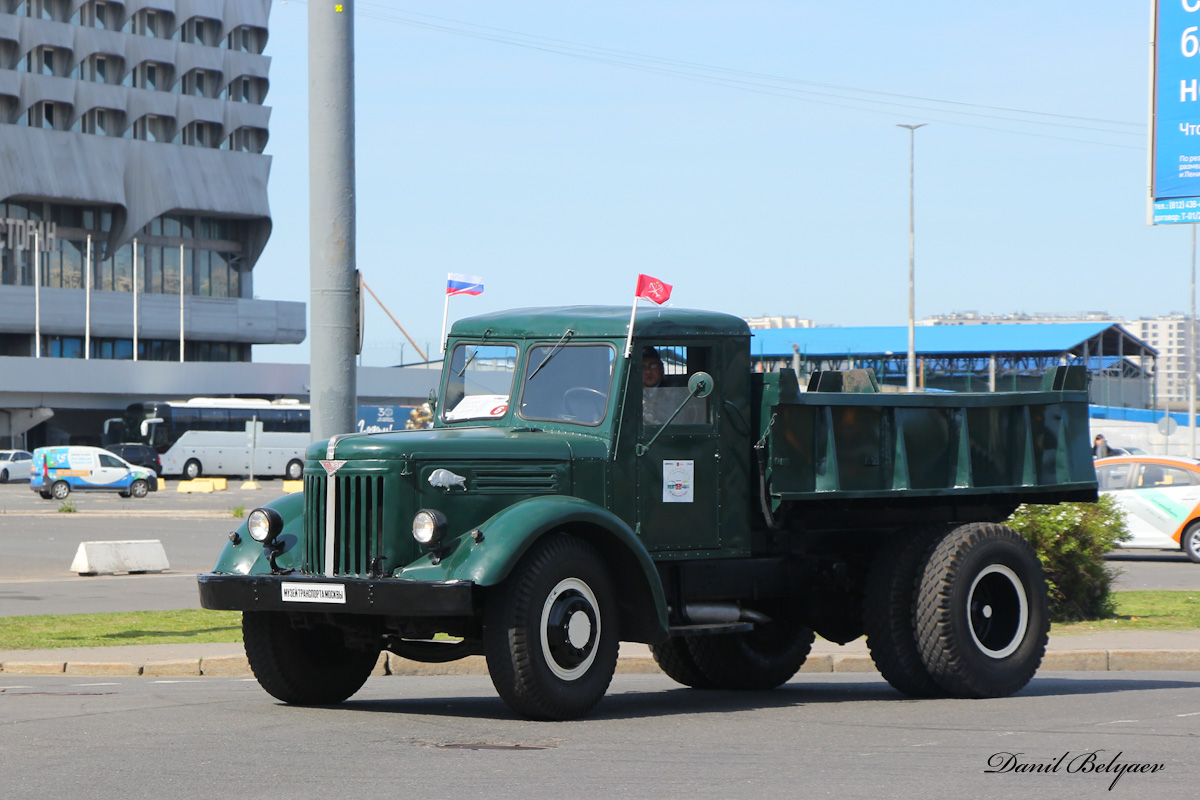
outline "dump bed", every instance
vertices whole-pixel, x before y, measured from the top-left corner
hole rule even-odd
[[[774,506],[790,503],[874,500],[873,507],[927,505],[932,497],[939,503],[981,504],[1003,508],[1026,502],[1090,501],[1096,499],[1096,481],[1090,449],[1085,376],[1079,368],[1059,367],[1046,374],[1045,391],[1016,393],[878,393],[870,376],[837,381],[815,377],[806,393],[799,392],[792,372],[766,376],[761,408],[764,437],[767,492]]]

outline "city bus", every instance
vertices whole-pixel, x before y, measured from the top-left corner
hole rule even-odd
[[[296,401],[235,398],[193,398],[186,401],[149,401],[128,405],[123,417],[124,440],[152,445],[161,456],[163,474],[190,480],[203,476],[279,477],[296,480],[302,478],[304,451],[310,441],[310,406]]]

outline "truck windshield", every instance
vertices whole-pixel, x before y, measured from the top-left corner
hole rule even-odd
[[[615,361],[615,351],[608,344],[564,345],[560,343],[532,347],[526,360],[526,374],[522,384],[520,416],[526,419],[571,422],[586,425],[598,425],[605,418]]]
[[[443,419],[448,422],[476,419],[493,419],[503,417],[507,411],[515,368],[517,350],[515,346],[469,343],[462,343],[455,346],[448,361],[443,408]]]

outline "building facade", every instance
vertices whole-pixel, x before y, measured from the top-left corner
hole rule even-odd
[[[265,104],[270,59],[265,54],[270,0],[0,0],[0,295],[0,353],[11,367],[23,358],[98,361],[250,362],[253,344],[300,343],[305,337],[305,304],[254,299],[253,270],[272,230],[267,188],[271,159],[265,154],[270,110]]]

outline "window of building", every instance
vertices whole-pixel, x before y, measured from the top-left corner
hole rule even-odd
[[[182,139],[183,144],[188,145],[208,147],[216,147],[220,145],[219,130],[219,124],[197,121],[188,124],[183,130]],[[185,232],[184,237],[190,236],[190,233]]]
[[[119,9],[105,0],[93,0],[84,4],[72,17],[71,22],[77,22],[83,26],[109,30],[114,30],[120,15]]]
[[[218,20],[200,17],[194,17],[186,22],[183,26],[182,38],[184,42],[213,46],[217,44],[216,38],[219,33],[221,25]]]
[[[122,60],[116,56],[104,54],[95,54],[83,60],[78,67],[78,77],[83,80],[101,83],[116,83],[120,77]]]
[[[194,69],[184,75],[181,90],[184,95],[203,97],[210,97],[214,96],[218,81],[218,74],[211,71],[202,69]]]
[[[27,112],[26,123],[29,127],[60,130],[64,127],[68,114],[69,107],[64,104],[57,103],[50,101],[40,101],[31,106]]]
[[[225,45],[228,50],[258,54],[263,53],[263,33],[262,29],[249,26],[239,26],[229,33],[225,40]]]
[[[156,115],[146,115],[133,122],[133,138],[146,141],[161,142],[170,140],[166,118]]]
[[[146,61],[137,65],[125,76],[124,85],[153,91],[162,90],[169,90],[169,81],[170,69],[169,65],[151,61]]]
[[[70,63],[70,53],[66,50],[49,46],[43,45],[34,48],[27,53],[24,65],[24,70],[32,74],[38,74],[65,77]]]
[[[120,124],[121,112],[110,109],[96,108],[89,110],[82,115],[79,121],[81,131],[89,134],[109,136],[117,136],[121,135]]]
[[[239,152],[262,153],[265,149],[267,134],[265,130],[249,127],[242,127],[232,132],[227,139],[226,149]]]

